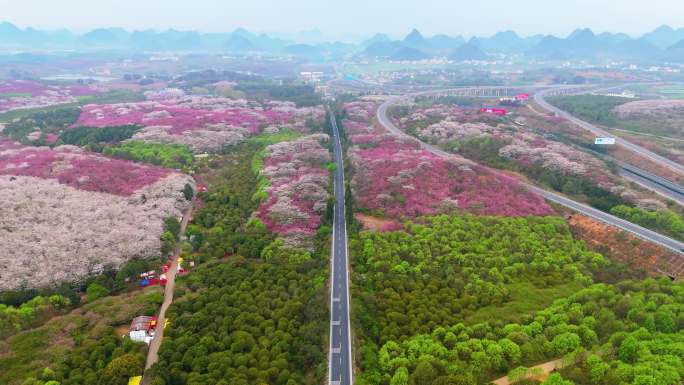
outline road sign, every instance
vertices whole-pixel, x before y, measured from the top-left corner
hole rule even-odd
[[[614,145],[616,142],[615,138],[605,137],[599,137],[595,138],[595,144],[598,145]]]

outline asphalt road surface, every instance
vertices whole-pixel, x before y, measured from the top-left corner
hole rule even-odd
[[[673,200],[684,206],[684,187],[679,185],[674,182],[625,163],[624,162],[616,161],[616,162],[620,168],[620,174],[621,176],[665,197]]]
[[[635,144],[614,135],[594,125],[577,118],[566,112],[548,103],[544,98],[550,93],[554,92],[556,89],[548,89],[535,93],[534,98],[535,102],[543,108],[557,115],[566,119],[599,137],[611,137],[616,139],[616,144],[625,148],[641,156],[678,173],[684,176],[684,166]]]
[[[546,199],[598,220],[609,225],[614,226],[630,233],[640,238],[654,243],[684,255],[684,243],[647,229],[584,204],[572,200],[559,194],[545,190],[536,186],[521,182],[525,186],[532,191],[542,196]],[[402,97],[394,97],[389,99],[380,106],[377,111],[377,118],[378,122],[391,132],[402,136],[411,137],[394,125],[387,115],[387,109],[392,105],[402,100]],[[421,142],[424,149],[434,154],[441,156],[452,156],[454,155],[423,142]]]
[[[351,338],[349,316],[349,283],[345,203],[344,166],[339,132],[333,112],[330,116],[333,133],[334,156],[337,167],[334,176],[334,189],[335,199],[333,225],[333,236],[331,266],[331,289],[330,310],[331,314],[330,327],[329,365],[329,385],[351,385],[353,381],[351,346]]]

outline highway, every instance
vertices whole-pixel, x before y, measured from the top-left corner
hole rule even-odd
[[[548,103],[544,98],[550,93],[554,93],[558,89],[553,88],[540,91],[534,94],[534,99],[536,103],[546,110],[566,119],[599,137],[612,137],[616,139],[616,144],[625,148],[637,154],[658,164],[674,171],[681,175],[684,175],[684,167],[682,165],[626,140],[611,134],[607,131],[600,128],[592,124],[577,118],[570,114]]]
[[[628,164],[617,160],[613,160],[620,168],[620,175],[625,178],[667,198],[671,199],[684,206],[684,187],[679,185],[674,182]]]
[[[613,226],[630,233],[640,238],[654,243],[671,250],[684,255],[684,243],[660,234],[589,206],[572,200],[555,192],[551,192],[527,183],[520,182],[532,191],[542,196],[546,199],[607,224]],[[387,111],[390,106],[400,101],[405,99],[405,97],[392,97],[383,103],[377,110],[377,118],[378,122],[391,132],[399,136],[412,137],[394,125],[387,115]],[[443,156],[454,156],[454,155],[424,142],[421,142],[423,148],[428,151],[436,155]]]
[[[329,385],[351,385],[353,381],[349,308],[350,299],[349,294],[349,282],[347,238],[345,206],[344,164],[338,126],[335,119],[334,113],[330,110],[330,123],[332,127],[334,156],[337,167],[334,173],[334,197],[335,203],[334,208],[332,246],[331,254],[330,307],[329,368]]]

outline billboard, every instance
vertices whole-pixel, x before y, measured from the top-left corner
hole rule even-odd
[[[616,139],[615,138],[603,137],[598,137],[596,138],[595,139],[595,144],[598,145],[613,145],[616,143]]]

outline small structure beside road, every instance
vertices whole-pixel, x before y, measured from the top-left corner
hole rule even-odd
[[[141,342],[149,343],[155,335],[157,324],[157,317],[149,316],[138,316],[132,320],[131,324],[129,328],[129,338],[134,341]]]

